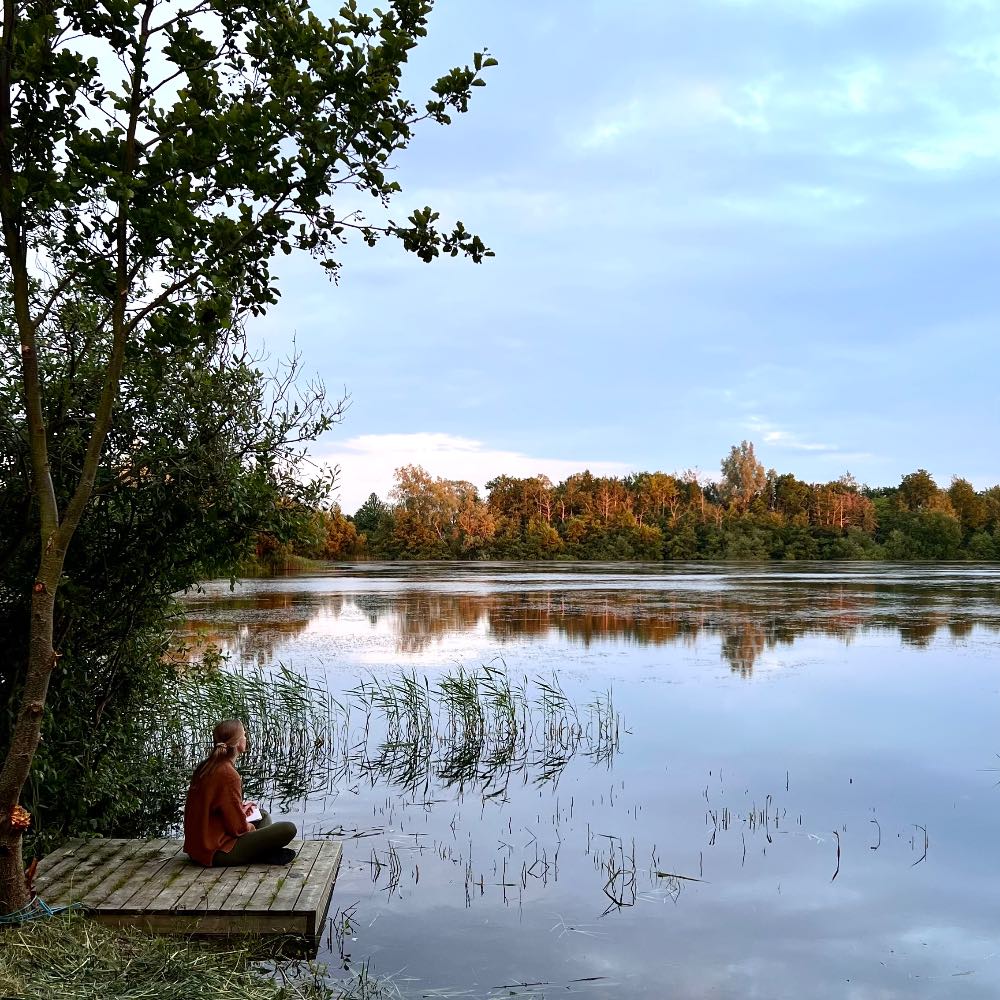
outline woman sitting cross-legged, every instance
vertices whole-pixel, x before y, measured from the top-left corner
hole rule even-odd
[[[248,818],[255,810],[255,804],[243,802],[241,779],[233,763],[247,749],[246,734],[243,724],[236,719],[218,723],[213,732],[214,750],[194,771],[184,810],[184,851],[194,862],[206,866],[235,866],[253,864],[287,864],[294,859],[296,852],[286,847],[296,835],[296,826],[289,822],[272,822],[269,815],[261,809],[261,819],[253,824]]]

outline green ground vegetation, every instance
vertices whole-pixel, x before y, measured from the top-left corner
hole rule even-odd
[[[241,1000],[376,1000],[396,994],[362,972],[344,983],[330,982],[324,967],[312,963],[262,960],[259,942],[246,946],[235,944],[217,945],[150,935],[134,929],[108,929],[86,918],[66,915],[0,931],[0,996],[29,998],[55,996],[70,1000],[190,1000],[195,997]]]

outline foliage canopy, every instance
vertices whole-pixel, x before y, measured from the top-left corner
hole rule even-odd
[[[73,555],[78,531],[99,551],[113,550],[142,564],[131,517],[146,525],[171,524],[171,510],[185,510],[238,545],[255,529],[256,499],[274,488],[275,450],[252,435],[249,452],[225,437],[229,406],[254,405],[256,376],[225,352],[245,317],[265,311],[279,296],[271,261],[278,252],[306,251],[335,276],[342,245],[355,235],[368,244],[390,235],[425,262],[445,253],[481,261],[491,251],[459,222],[446,227],[428,206],[397,222],[388,206],[401,189],[391,162],[425,121],[446,124],[463,111],[494,60],[484,51],[440,77],[422,103],[405,96],[401,78],[410,53],[426,33],[432,0],[391,0],[371,13],[346,0],[336,17],[323,22],[300,0],[142,0],[94,5],[93,0],[4,0],[0,60],[0,206],[5,284],[10,288],[15,352],[4,356],[0,394],[8,413],[3,468],[22,479],[6,493],[5,525],[35,528],[29,545],[5,536],[20,567],[2,597],[26,625],[9,686],[21,692],[0,777],[0,910],[23,904],[20,829],[10,821],[37,749],[51,678],[73,641],[76,618],[57,609],[83,596],[86,557]],[[197,529],[173,565],[161,564],[156,586],[190,577],[203,541]],[[190,476],[184,501],[173,508],[183,476],[155,464],[179,441]],[[114,574],[91,573],[87,585],[107,598]],[[206,374],[206,359],[227,369],[225,391]],[[228,429],[249,427],[244,410]],[[68,367],[53,375],[53,360],[62,355]],[[126,609],[133,593],[111,595]]]

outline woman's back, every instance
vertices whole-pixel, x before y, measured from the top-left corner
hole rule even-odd
[[[211,866],[216,851],[230,852],[238,837],[253,830],[247,819],[243,806],[241,780],[231,761],[223,760],[216,766],[193,778],[184,809],[184,851],[195,861],[206,866]]]

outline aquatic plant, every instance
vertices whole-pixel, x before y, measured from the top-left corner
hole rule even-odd
[[[349,768],[371,780],[387,780],[413,792],[433,780],[462,794],[475,789],[486,798],[503,796],[515,774],[540,784],[557,780],[570,761],[579,754],[608,766],[620,747],[621,721],[609,692],[591,701],[585,721],[557,678],[512,681],[501,660],[472,671],[463,667],[440,678],[434,686],[410,672],[388,680],[372,676],[347,693],[366,719],[362,737],[348,749]]]

